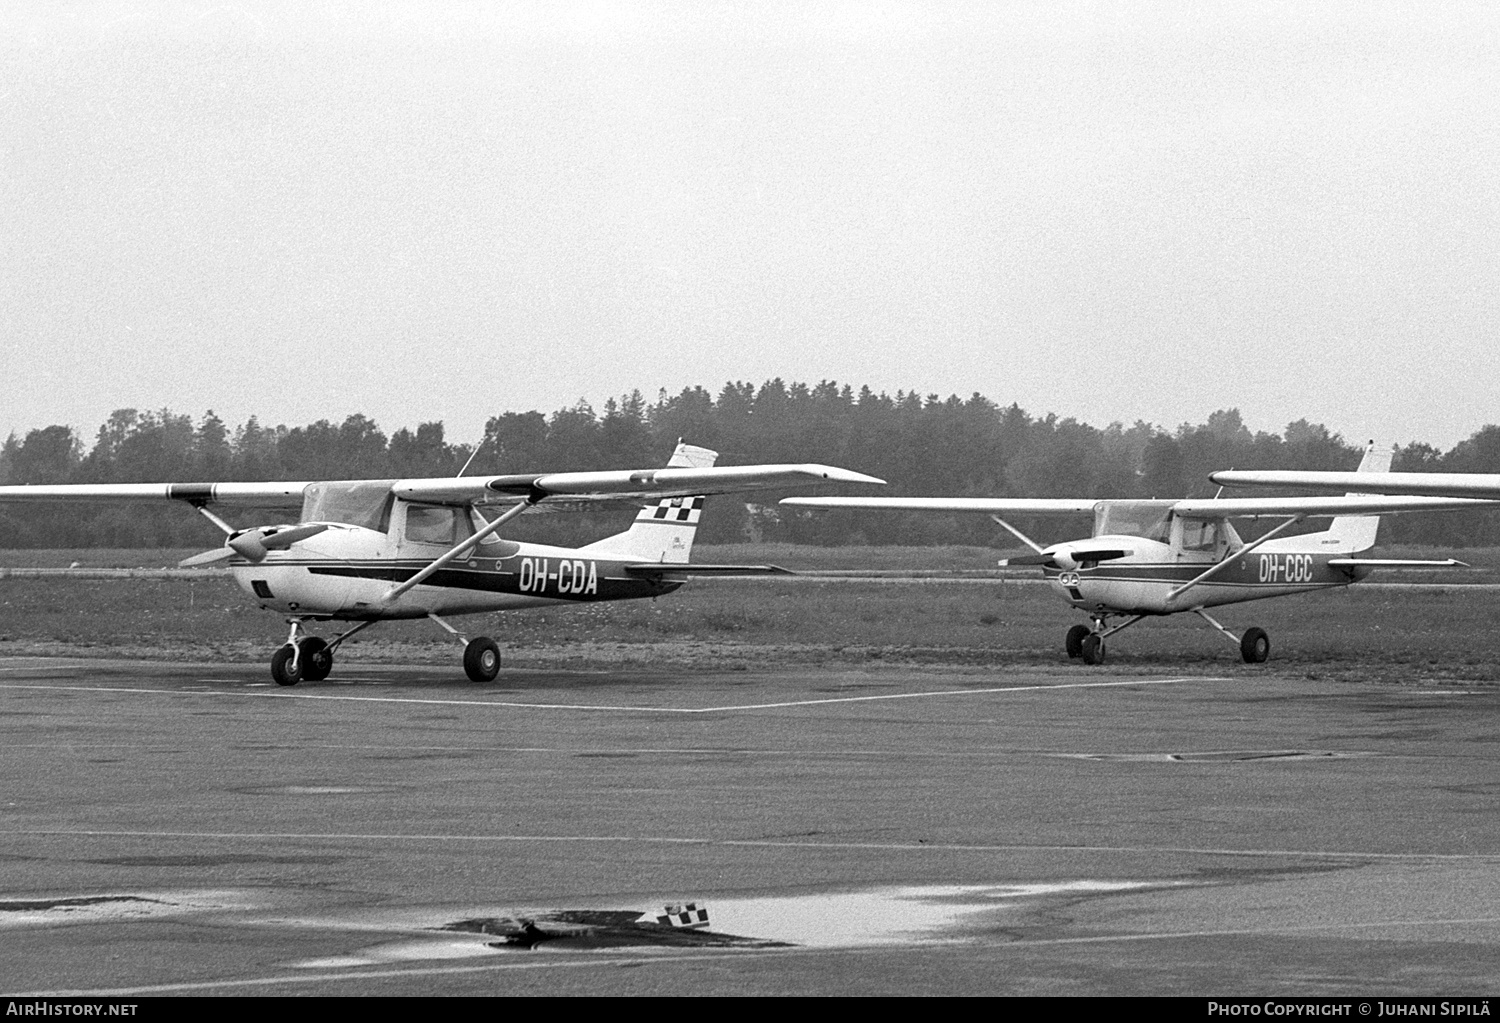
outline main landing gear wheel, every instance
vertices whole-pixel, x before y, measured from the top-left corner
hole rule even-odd
[[[1090,634],[1089,628],[1081,625],[1075,625],[1068,630],[1065,639],[1065,647],[1068,657],[1075,660],[1082,655],[1083,644],[1084,638]]]
[[[299,642],[299,661],[301,677],[309,681],[321,681],[329,677],[333,664],[333,655],[326,641],[319,637],[309,636]]]
[[[499,673],[501,662],[500,651],[497,642],[487,637],[477,637],[466,645],[464,655],[464,667],[467,675],[472,681],[481,682],[493,681]]]
[[[1097,634],[1090,632],[1082,639],[1080,653],[1081,658],[1085,664],[1094,665],[1103,663],[1105,656],[1105,644],[1103,639]]]
[[[306,662],[293,667],[295,648],[289,643],[277,649],[271,660],[271,673],[274,680],[280,686],[293,686],[303,678],[302,669]]]
[[[1263,663],[1268,659],[1270,647],[1267,631],[1258,627],[1253,627],[1246,630],[1241,639],[1240,646],[1243,660],[1247,663]]]

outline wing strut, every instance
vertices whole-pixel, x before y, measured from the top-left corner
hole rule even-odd
[[[1043,552],[1044,548],[1036,543],[997,515],[990,515],[992,521],[1001,526],[1039,554]]]
[[[1203,573],[1181,586],[1169,591],[1166,598],[1169,602],[1188,590],[1214,576],[1238,558],[1273,538],[1304,519],[1304,515],[1296,515],[1274,528],[1258,539],[1237,549]]]
[[[194,507],[197,512],[223,531],[226,534],[231,536],[238,531],[221,518],[209,511],[203,503],[195,503]]]
[[[539,497],[529,499],[509,509],[473,535],[436,559],[409,579],[390,589],[382,596],[380,603],[387,604],[424,581],[440,569],[463,555],[502,526],[535,505]]]

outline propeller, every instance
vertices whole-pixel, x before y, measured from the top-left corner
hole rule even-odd
[[[255,564],[263,560],[270,551],[287,549],[296,543],[329,529],[325,523],[296,526],[260,527],[239,532],[230,536],[224,547],[194,555],[179,562],[179,567],[197,567],[216,563],[237,556],[242,557]]]
[[[1099,549],[1095,550],[1063,548],[1001,560],[999,564],[1003,567],[1038,565],[1049,568],[1073,569],[1084,563],[1119,559],[1131,556],[1135,552],[1124,549]]]

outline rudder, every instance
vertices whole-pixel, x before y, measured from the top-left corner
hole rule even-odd
[[[1325,543],[1336,544],[1340,553],[1355,553],[1367,550],[1375,546],[1380,520],[1379,515],[1359,515],[1355,516],[1339,516],[1332,519],[1328,530],[1324,533]],[[1394,452],[1392,448],[1378,449],[1371,440],[1356,471],[1362,473],[1389,473]],[[1370,496],[1356,491],[1347,496]]]
[[[636,558],[644,562],[687,564],[705,499],[701,496],[665,498],[655,504],[642,507],[630,529],[585,546],[582,550],[630,558]],[[718,452],[679,442],[667,464],[667,468],[708,468],[714,466]]]

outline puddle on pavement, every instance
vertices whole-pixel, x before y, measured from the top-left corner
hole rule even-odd
[[[575,951],[709,948],[848,947],[964,940],[960,929],[972,917],[1002,910],[1019,900],[1096,895],[1184,885],[1182,881],[1074,881],[1001,885],[921,886],[811,895],[713,899],[705,903],[709,916],[707,927],[675,927],[659,922],[660,909],[555,910],[478,915],[420,928],[424,933],[370,946],[349,954],[296,962],[300,968],[342,968],[389,964],[400,961],[469,958],[529,951]],[[372,929],[367,919],[358,929]],[[406,915],[407,928],[416,922]]]

